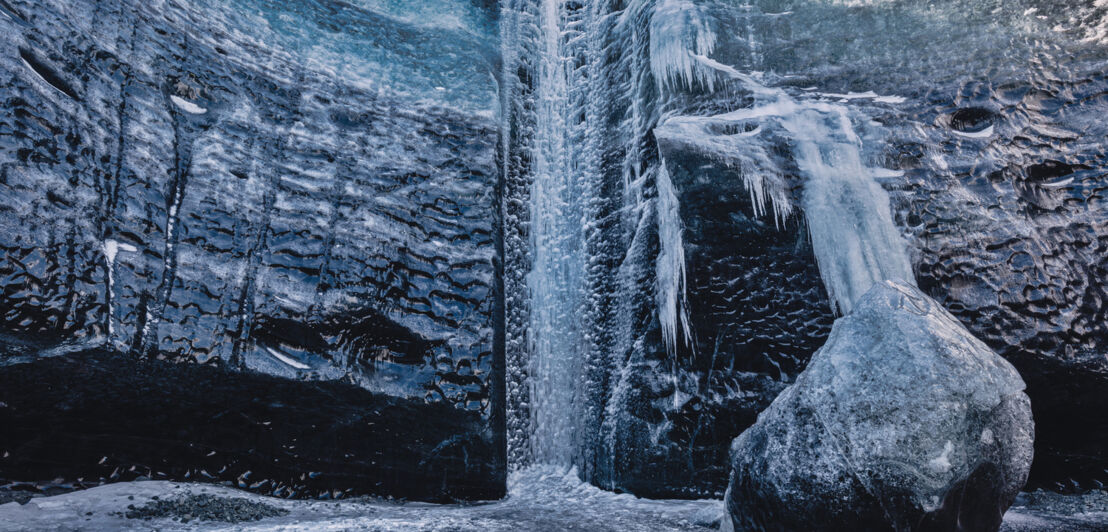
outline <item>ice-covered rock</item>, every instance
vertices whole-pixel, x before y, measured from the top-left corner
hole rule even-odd
[[[814,355],[808,367],[733,444],[733,473],[726,502],[735,530],[998,530],[1003,514],[1026,481],[1032,457],[1033,423],[1024,384],[1016,369],[969,333],[956,319],[917,289],[890,280],[875,285],[859,302],[851,314],[837,321],[825,346]]]

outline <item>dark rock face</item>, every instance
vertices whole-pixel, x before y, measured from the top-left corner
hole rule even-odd
[[[727,442],[743,431],[797,375],[826,338],[834,318],[816,266],[803,216],[793,216],[778,228],[771,219],[757,218],[749,193],[735,170],[693,153],[672,151],[663,145],[674,186],[680,193],[680,214],[684,227],[684,252],[686,258],[691,341],[678,343],[675,357],[683,378],[676,386],[671,380],[667,361],[635,368],[634,397],[626,413],[648,432],[659,429],[661,439],[643,434],[642,440],[653,442],[629,454],[622,463],[620,488],[645,497],[721,497],[730,472]],[[647,339],[659,358],[667,359],[656,331]]]
[[[471,32],[431,27],[433,13],[412,24],[413,14],[378,13],[351,5],[331,6],[311,1],[87,2],[11,0],[0,8],[0,79],[0,329],[3,371],[31,371],[7,366],[99,346],[138,358],[179,363],[159,370],[171,382],[195,377],[200,363],[220,370],[278,376],[291,397],[344,381],[360,388],[375,401],[428,402],[443,426],[419,433],[384,423],[411,423],[402,416],[382,418],[364,437],[424,452],[460,439],[488,439],[489,449],[502,448],[502,372],[494,342],[500,297],[494,288],[497,230],[495,88],[495,12],[463,2],[457,8],[477,20]],[[496,489],[458,490],[431,474],[404,486],[405,497],[494,496]],[[170,475],[203,468],[213,474],[222,468],[198,453],[180,453],[143,465]],[[486,487],[504,479],[502,452],[472,453],[479,478],[467,479]],[[142,382],[152,401],[167,406],[195,398],[182,388]],[[0,472],[7,479],[41,480],[28,461],[8,461]],[[112,477],[73,464],[49,473],[65,477]],[[372,487],[377,480],[343,475],[328,487]],[[130,400],[88,414],[129,417]],[[273,428],[272,446],[293,445],[284,428]],[[44,399],[40,404],[44,424],[62,414]],[[37,393],[29,389],[20,415],[31,415]],[[79,371],[80,366],[51,361],[61,371]],[[281,408],[272,406],[271,421],[282,424]],[[246,446],[245,435],[233,431],[227,437]],[[173,433],[173,416],[158,416]],[[154,443],[138,457],[161,452]],[[142,427],[136,418],[118,429]],[[438,54],[423,54],[433,40]]]
[[[234,371],[223,364],[180,364],[162,360],[139,360],[130,354],[90,350],[0,367],[0,450],[0,482],[22,482],[28,491],[61,478],[75,488],[142,478],[226,482],[243,489],[286,498],[331,498],[355,495],[376,495],[447,502],[501,498],[505,493],[503,469],[497,466],[502,440],[479,413],[459,410],[451,406],[372,393],[352,384],[336,382],[303,382],[255,373]]]
[[[889,281],[877,284],[858,303],[852,313],[836,322],[826,345],[815,354],[805,370],[733,444],[734,470],[726,502],[735,530],[999,530],[1003,514],[1026,481],[1032,458],[1033,423],[1024,385],[1015,368],[970,334],[956,319],[915,288]]]

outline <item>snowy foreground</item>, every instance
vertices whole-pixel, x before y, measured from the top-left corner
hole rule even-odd
[[[509,497],[504,501],[472,505],[442,505],[422,503],[398,503],[369,498],[327,502],[274,499],[216,485],[151,481],[113,484],[57,496],[36,498],[22,505],[17,502],[0,505],[0,531],[47,530],[363,530],[386,531],[552,531],[569,530],[627,532],[645,531],[718,530],[723,508],[721,500],[651,500],[607,492],[578,481],[574,473],[537,468],[512,476]],[[174,500],[202,494],[249,503],[242,506],[268,507],[288,511],[283,515],[254,521],[234,523],[192,519],[182,523],[182,515],[146,519],[128,519],[125,514],[153,502]],[[1004,530],[1011,532],[1108,530],[1108,507],[1065,496],[1066,503],[1043,508],[1015,507],[1006,515]]]

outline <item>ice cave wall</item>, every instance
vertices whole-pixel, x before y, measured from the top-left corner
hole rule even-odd
[[[373,2],[5,1],[0,3],[0,78],[0,275],[4,279],[0,321],[4,342],[0,371],[44,380],[3,389],[4,449],[35,447],[22,439],[43,437],[14,427],[59,413],[50,391],[71,377],[27,370],[29,364],[53,364],[91,379],[117,379],[156,395],[182,393],[177,402],[146,399],[169,408],[206,411],[216,407],[186,388],[147,382],[152,378],[189,380],[215,397],[286,392],[260,413],[228,406],[225,414],[254,418],[242,428],[229,421],[224,436],[185,426],[192,414],[149,419],[201,446],[232,448],[290,462],[262,491],[274,491],[278,481],[306,495],[348,487],[422,498],[496,496],[504,490],[502,400],[494,336],[498,330],[495,253],[498,236],[496,82],[498,59],[495,9],[465,2],[404,6]],[[73,478],[205,474],[233,481],[251,467],[249,458],[202,459],[145,454],[118,441],[104,443],[105,461],[70,465]],[[121,420],[75,430],[102,430],[132,439],[130,417],[152,415],[112,382],[95,402],[114,402]],[[54,479],[37,465],[50,457],[13,455],[0,462],[0,477],[22,480]],[[331,436],[309,444],[293,411],[337,427]],[[151,362],[143,367],[100,353],[106,349]],[[428,420],[424,434],[404,429],[413,414]],[[461,464],[461,474],[435,461],[436,454]],[[342,456],[365,458],[343,472]],[[216,367],[225,378],[186,366]],[[266,473],[256,469],[247,485],[258,484]],[[84,404],[88,415],[112,415]],[[380,414],[383,405],[400,401],[393,411]],[[382,475],[375,461],[397,471]],[[320,471],[332,480],[312,483]]]

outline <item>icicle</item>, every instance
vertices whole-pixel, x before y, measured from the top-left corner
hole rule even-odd
[[[657,220],[660,249],[656,264],[657,283],[656,296],[663,338],[667,351],[672,355],[676,354],[679,324],[681,328],[681,334],[687,345],[691,338],[686,289],[686,267],[678,199],[664,160],[659,161],[656,180],[658,197],[657,202]]]
[[[702,68],[694,57],[710,55],[714,49],[717,38],[701,9],[688,0],[660,0],[654,9],[650,27],[650,55],[651,69],[659,87],[678,88],[699,85],[711,92],[715,90],[716,74],[713,70]]]

